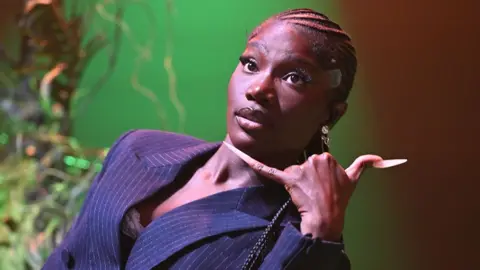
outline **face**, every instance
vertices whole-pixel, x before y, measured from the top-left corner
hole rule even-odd
[[[256,36],[249,41],[232,76],[229,84],[228,93],[227,128],[230,141],[239,148],[261,155],[267,153],[277,154],[293,152],[300,153],[323,125],[327,124],[331,115],[332,106],[331,101],[333,97],[328,74],[317,65],[315,56],[308,35],[292,25],[282,22],[268,22]]]

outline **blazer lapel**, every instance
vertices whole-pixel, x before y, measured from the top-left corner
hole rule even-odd
[[[93,231],[101,231],[94,240],[94,244],[97,248],[93,252],[110,254],[114,254],[115,261],[119,261],[120,255],[119,244],[119,238],[122,219],[126,212],[131,206],[152,195],[152,194],[173,181],[180,170],[191,160],[200,155],[216,149],[220,145],[217,143],[200,143],[196,145],[181,149],[177,151],[161,154],[154,154],[146,156],[140,156],[135,153],[129,153],[124,155],[118,159],[118,164],[114,164],[99,185],[107,185],[100,189],[106,191],[100,196],[98,196],[97,205],[103,205],[103,207],[98,207],[92,218],[99,221],[91,223],[95,225],[98,224],[99,228],[92,228]],[[104,230],[104,228],[113,228],[113,230]]]
[[[156,220],[145,229],[135,244],[128,261],[126,269],[150,269],[156,266],[187,246],[206,238],[229,232],[265,228],[274,214],[286,200],[284,196],[280,196],[263,187],[251,187],[236,189],[216,194],[175,209]]]
[[[189,245],[206,238],[227,232],[266,226],[268,225],[268,221],[236,210],[236,207],[244,192],[244,189],[235,189],[235,190],[219,193],[185,205],[175,209],[157,219],[147,227],[135,244],[127,263],[126,269],[151,269],[182,249]]]
[[[218,149],[220,143],[202,143],[191,147],[183,148],[175,151],[164,153],[157,153],[141,157],[138,157],[142,164],[142,169],[143,173],[139,175],[139,180],[134,180],[143,184],[137,188],[133,197],[131,197],[131,193],[128,194],[131,200],[122,200],[124,211],[133,205],[152,195],[155,192],[174,181],[177,175],[182,168],[186,166],[188,162],[193,160],[199,156]],[[124,212],[120,218],[123,218]]]

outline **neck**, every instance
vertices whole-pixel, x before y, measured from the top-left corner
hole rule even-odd
[[[222,144],[215,154],[210,158],[200,170],[201,172],[201,179],[213,185],[224,186],[228,188],[235,188],[258,185],[270,185],[275,184],[272,180],[266,179],[254,172],[250,166],[224,145]],[[274,167],[278,169],[283,169],[296,163],[299,153],[274,153],[266,154],[256,153],[247,149],[240,149],[252,157],[268,166]],[[224,141],[231,143],[228,135]]]

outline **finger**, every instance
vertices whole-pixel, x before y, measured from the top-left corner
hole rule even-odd
[[[337,165],[337,163],[335,159],[330,153],[326,152],[323,153],[319,155],[314,154],[310,156],[308,160],[314,167],[319,168],[319,166],[326,166],[330,168],[335,168]]]
[[[283,185],[288,185],[290,181],[289,180],[289,175],[283,171],[268,166],[256,160],[251,157],[227,142],[223,142],[228,148],[249,165],[253,169],[261,175],[268,178],[273,180]]]
[[[334,174],[335,171],[337,166],[337,163],[333,156],[329,153],[323,153],[319,155],[315,154],[311,155],[307,160],[306,164],[314,170],[305,170],[308,172],[315,172],[315,174],[312,178],[321,178],[326,176],[326,174]],[[343,174],[343,170],[342,168],[342,172]]]
[[[291,176],[294,175],[301,175],[303,172],[305,168],[305,165],[303,164],[299,165],[293,165],[283,170],[283,172]]]
[[[372,167],[377,168],[387,168],[397,166],[407,162],[407,159],[390,159],[388,160],[384,160],[373,162]]]
[[[384,160],[380,156],[374,155],[362,155],[355,160],[345,171],[349,178],[349,179],[353,181],[357,181],[362,173],[365,167],[375,162],[379,162]]]

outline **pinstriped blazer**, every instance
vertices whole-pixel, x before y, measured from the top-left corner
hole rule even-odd
[[[120,229],[122,221],[128,209],[162,189],[175,183],[176,177],[187,164],[214,153],[220,144],[205,142],[192,137],[166,132],[146,130],[134,130],[124,134],[116,141],[106,158],[102,169],[93,182],[79,215],[63,241],[49,257],[43,269],[103,269],[107,270],[120,269],[239,269],[273,216],[287,199],[288,194],[279,195],[262,186],[235,189],[210,196],[179,207],[157,218],[141,232],[127,258],[121,251]],[[298,229],[300,218],[293,205],[283,219],[274,244],[264,259],[260,269],[297,269],[346,270],[350,269],[350,264],[344,252],[343,243],[332,243],[302,235]]]

